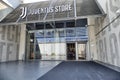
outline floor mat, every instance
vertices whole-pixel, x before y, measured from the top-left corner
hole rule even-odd
[[[51,70],[47,73],[38,79],[39,80],[120,80],[120,73],[106,67],[91,61],[81,61],[83,62],[79,61],[78,62],[74,61],[70,61],[68,62],[63,62],[61,63],[53,69]]]

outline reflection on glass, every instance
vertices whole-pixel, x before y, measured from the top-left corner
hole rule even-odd
[[[66,32],[66,37],[75,37],[75,28],[70,28],[68,29],[67,27]]]
[[[45,37],[48,38],[53,38],[54,36],[54,30],[46,30],[45,33]]]
[[[87,28],[85,27],[77,27],[76,30],[76,36],[86,36],[87,34]]]
[[[65,45],[67,44],[63,43],[50,43],[42,44],[43,43],[39,44],[40,50],[41,50],[42,60],[65,60],[66,58],[66,52]]]
[[[65,29],[57,29],[58,36],[56,37],[65,37],[64,30]]]
[[[57,30],[53,29],[47,30],[42,30],[38,32],[36,32],[36,37],[38,38],[38,42],[42,43],[47,42],[45,43],[54,42],[59,42],[74,41],[87,40],[88,38],[87,32],[87,28],[85,27],[77,27],[75,28],[69,28],[55,29]]]
[[[36,38],[37,37],[44,38],[44,31],[42,30],[40,31],[35,33]]]

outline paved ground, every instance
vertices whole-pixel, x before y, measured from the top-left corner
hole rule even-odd
[[[38,78],[46,73],[54,67],[60,63],[60,61],[29,61],[27,62],[17,61],[15,62],[10,62],[4,63],[0,63],[0,80],[37,80]]]
[[[81,61],[76,62],[78,61],[74,62],[70,61],[71,62],[63,62],[61,63],[53,69],[46,74],[39,78],[38,80],[120,80],[120,73],[106,67],[101,65],[94,62],[85,61],[81,62],[83,61],[79,62]]]
[[[0,80],[120,80],[120,73],[103,66],[98,64],[94,62],[84,61],[69,61],[60,63],[62,62],[60,61],[29,61],[27,62],[17,61],[15,62],[10,62],[4,63],[0,63]]]

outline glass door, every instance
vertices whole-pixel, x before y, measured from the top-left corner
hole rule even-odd
[[[75,49],[76,51],[75,44],[75,43],[67,43],[67,60],[75,60],[76,58],[76,52]]]
[[[86,57],[86,44],[82,43],[81,43],[79,44],[78,45],[78,59],[85,59]]]

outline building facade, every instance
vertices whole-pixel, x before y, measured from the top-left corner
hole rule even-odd
[[[68,56],[67,53],[69,49],[68,48],[68,47],[76,53],[75,55],[75,59],[73,60],[79,60],[79,56],[81,56],[87,60],[96,60],[104,62],[110,64],[118,66],[120,66],[119,62],[120,56],[119,50],[120,44],[120,27],[119,29],[120,23],[119,25],[120,19],[120,5],[119,7],[120,0],[103,0],[105,1],[97,0],[70,0],[66,1],[64,0],[62,1],[52,0],[50,1],[42,2],[42,6],[40,1],[40,3],[36,3],[22,4],[11,13],[5,18],[1,21],[0,26],[0,36],[1,42],[0,46],[1,54],[0,60],[3,61],[20,60],[24,59],[35,58],[38,54],[37,58],[41,58],[43,60],[68,60]],[[86,20],[86,22],[84,21],[82,20]],[[55,56],[57,57],[52,57]]]
[[[95,36],[97,51],[97,55],[96,53],[92,54],[94,55],[93,57],[98,60],[103,62],[118,66],[120,66],[119,61],[120,63],[120,49],[119,51],[120,43],[119,41],[120,37],[120,26],[119,28],[120,24],[120,4],[119,6],[120,0],[106,0],[102,1],[98,0],[98,1],[102,7],[104,11],[106,14],[106,16],[96,19],[96,26],[94,27],[95,31],[95,35],[97,36]]]

